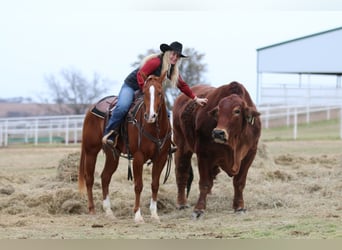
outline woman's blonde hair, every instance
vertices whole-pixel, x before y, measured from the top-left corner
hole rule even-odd
[[[181,62],[181,58],[180,57],[175,65],[174,65],[172,73],[170,77],[165,79],[167,85],[168,83],[173,87],[177,86],[177,85],[179,77],[179,66]],[[170,55],[171,51],[166,51],[165,53],[164,51],[164,56],[162,58],[162,64],[161,75],[171,69],[170,59]],[[146,62],[147,61],[153,58],[160,56],[162,54],[152,54],[150,55],[145,57],[142,61],[140,67],[142,67]],[[169,76],[169,72],[167,75]]]

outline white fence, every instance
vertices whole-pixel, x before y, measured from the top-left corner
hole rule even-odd
[[[76,143],[80,142],[84,117],[84,115],[75,115],[71,116],[53,116],[31,117],[5,118],[0,118],[0,146],[8,146],[9,144],[22,143],[32,143],[36,145],[40,143],[47,143],[51,144],[56,143],[64,143],[67,145],[70,143]]]
[[[82,138],[82,130],[84,115],[75,115],[71,116],[53,116],[6,118],[0,118],[0,146],[7,146],[11,144],[32,144],[37,145],[41,143],[46,143],[50,144],[63,143],[66,145],[71,144],[76,144],[80,142]],[[325,106],[269,106],[265,106],[257,108],[261,114],[262,124],[264,129],[280,126],[293,126],[293,139],[297,139],[298,133],[297,126],[301,123],[311,123],[309,122],[325,119],[327,120],[339,118],[340,123],[339,133],[342,140],[342,106],[330,106]]]
[[[315,121],[318,121],[334,119],[339,119],[339,136],[342,140],[342,106],[340,105],[311,106],[287,105],[289,106],[267,106],[259,107],[258,110],[261,114],[262,123],[264,128],[268,128],[280,126],[286,126],[288,127],[293,126],[293,139],[297,139],[298,133],[298,124],[302,124],[304,123],[308,124]],[[322,131],[323,134],[326,131]]]

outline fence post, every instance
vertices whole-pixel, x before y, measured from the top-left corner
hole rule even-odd
[[[69,139],[69,117],[66,117],[65,128],[65,145],[68,145]]]
[[[270,111],[269,113],[269,108],[268,106],[266,110],[265,123],[265,128],[269,128],[269,119]]]
[[[340,108],[340,139],[342,139],[342,105]]]
[[[35,128],[34,128],[35,130],[34,135],[35,135],[34,138],[35,136],[34,142],[35,140],[35,145],[38,145],[38,119],[36,119],[35,122]]]
[[[77,121],[75,118],[74,123],[74,144],[78,143],[77,142]]]
[[[3,146],[3,125],[1,122],[0,131],[0,147]]]
[[[52,130],[53,124],[52,126],[52,122],[50,119],[49,124],[49,144],[52,144],[53,140],[53,135],[51,134],[53,134]]]
[[[294,126],[293,135],[293,139],[296,140],[297,138],[297,109],[295,106],[294,111]]]
[[[8,144],[8,120],[5,121],[4,136],[4,146],[6,146],[7,148]]]

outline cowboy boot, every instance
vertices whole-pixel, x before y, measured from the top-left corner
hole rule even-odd
[[[113,129],[115,130],[110,130],[108,133],[103,136],[102,141],[103,144],[106,144],[112,147],[116,147],[118,139],[119,133],[117,129]]]

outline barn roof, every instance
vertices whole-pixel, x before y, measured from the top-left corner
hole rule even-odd
[[[337,28],[305,36],[287,41],[271,45],[257,49],[257,69],[258,73],[294,73],[332,75],[342,75],[342,50],[341,46],[342,42],[342,27]]]

